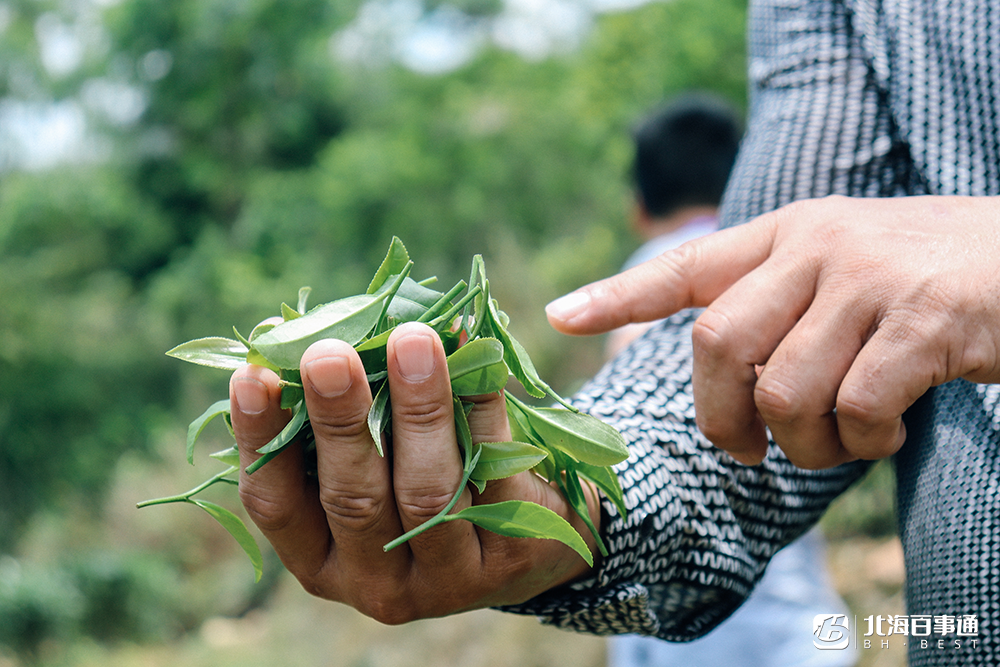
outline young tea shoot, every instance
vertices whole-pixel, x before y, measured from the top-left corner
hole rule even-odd
[[[429,281],[416,282],[409,275],[414,264],[402,242],[395,237],[365,293],[346,297],[307,310],[309,287],[300,289],[296,309],[281,303],[279,323],[261,323],[245,338],[234,329],[235,338],[211,337],[188,341],[167,352],[168,356],[230,372],[248,363],[269,367],[280,375],[281,407],[291,409],[291,420],[279,434],[256,452],[263,455],[245,470],[250,475],[295,442],[304,448],[309,472],[315,474],[315,442],[302,390],[299,362],[306,349],[317,340],[335,338],[353,345],[363,362],[374,399],[367,418],[373,446],[383,456],[383,441],[391,438],[391,416],[386,347],[390,332],[401,323],[415,321],[429,324],[439,335],[446,353],[454,400],[455,427],[463,463],[463,475],[451,501],[439,514],[383,546],[386,552],[423,532],[448,521],[465,520],[500,535],[558,540],[576,551],[590,565],[594,560],[584,540],[568,522],[546,507],[520,500],[478,505],[451,513],[463,490],[469,483],[482,492],[490,482],[531,470],[556,485],[593,534],[601,553],[608,553],[589,515],[580,478],[590,481],[605,494],[623,516],[626,512],[621,487],[611,466],[626,459],[629,453],[621,435],[607,424],[574,408],[541,379],[524,347],[508,331],[509,318],[492,298],[482,256],[474,256],[469,283],[462,281],[444,293],[432,289]],[[140,502],[139,507],[170,503],[188,503],[202,508],[233,536],[253,563],[256,580],[262,575],[262,556],[257,544],[239,517],[227,509],[194,497],[214,484],[238,484],[239,456],[236,445],[210,455],[228,467],[184,494]],[[507,413],[514,441],[473,443],[466,415],[471,406],[461,398],[503,391],[511,377],[533,398],[551,397],[560,407],[535,408],[506,393]],[[209,423],[221,415],[232,435],[229,400],[221,400],[208,407],[189,427],[186,445],[187,460],[194,464],[196,441]]]

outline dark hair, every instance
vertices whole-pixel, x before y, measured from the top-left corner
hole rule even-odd
[[[742,124],[735,109],[719,97],[703,93],[691,93],[675,99],[642,120],[633,133],[636,151],[633,167],[633,178],[641,201],[650,215],[662,217],[683,206],[694,205],[718,205],[734,162],[742,132]]]

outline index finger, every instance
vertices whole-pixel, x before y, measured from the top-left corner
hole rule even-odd
[[[550,303],[545,309],[550,323],[559,332],[575,335],[588,335],[606,332],[630,323],[656,321],[688,307],[707,306],[738,280],[764,262],[771,253],[776,229],[772,216],[764,216],[749,223],[719,231],[688,242],[653,259],[614,276],[587,285]]]

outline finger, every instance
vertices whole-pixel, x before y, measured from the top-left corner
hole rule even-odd
[[[487,560],[484,564],[486,568],[495,567],[497,572],[506,573],[521,568],[515,585],[506,587],[500,595],[487,591],[475,599],[475,606],[492,606],[523,601],[552,586],[562,584],[586,573],[590,567],[575,551],[555,540],[531,540],[506,537],[478,527],[474,527],[481,551]],[[474,504],[489,504],[512,500],[527,501],[549,508],[571,523],[584,538],[593,553],[598,552],[588,527],[570,508],[558,491],[532,472],[528,471],[510,477],[489,481],[482,493],[472,490]],[[503,442],[511,439],[509,423],[505,407],[505,397],[501,393],[462,398],[473,403],[468,419],[473,442]],[[534,565],[527,567],[517,565],[519,558],[529,558]],[[598,509],[596,520],[599,526],[600,514]]]
[[[533,472],[528,471],[507,478],[489,481],[482,495],[474,492],[475,504],[486,504],[511,500],[526,500],[547,507],[569,522],[585,540],[592,554],[598,552],[594,538],[585,522],[573,511],[559,492]],[[490,601],[489,605],[509,603],[511,593],[518,595],[530,591],[523,599],[531,597],[539,590],[568,582],[585,574],[591,567],[574,551],[556,540],[538,540],[531,544],[534,560],[546,563],[543,576],[520,576],[521,582],[514,590],[503,591],[505,597]],[[468,418],[473,442],[503,442],[511,439],[510,428],[505,406],[505,396],[501,393],[463,398],[474,403]],[[476,529],[483,553],[500,554],[501,558],[509,561],[512,554],[512,538],[505,537],[481,528]],[[592,522],[599,528],[601,520],[600,503],[598,492],[585,480],[581,480]],[[517,540],[514,544],[524,549],[530,541]]]
[[[407,323],[398,326],[390,336],[387,347],[388,379],[391,390],[395,498],[403,530],[410,530],[442,511],[456,492],[462,476],[462,465],[456,437],[451,387],[444,351],[438,335],[425,324]],[[419,535],[409,541],[415,560],[433,559],[437,565],[452,553],[465,553],[458,547],[470,534],[470,525],[465,522],[450,522]],[[462,490],[466,497],[459,508],[468,505],[468,491]]]
[[[840,440],[836,414],[837,395],[843,379],[871,329],[868,311],[859,302],[864,296],[845,298],[835,290],[824,289],[770,357],[756,384],[754,395],[755,404],[776,442],[792,463],[803,469],[822,469],[832,467],[858,458],[845,449]]]
[[[602,333],[630,323],[651,321],[665,317],[684,308],[707,305],[743,276],[761,264],[771,252],[775,231],[772,217],[764,216],[752,222],[696,239],[629,270],[583,287],[550,303],[545,309],[551,326],[564,333],[578,335]]]
[[[762,419],[755,400],[755,388],[758,382],[756,366],[767,364],[772,354],[808,307],[814,296],[816,264],[807,257],[775,256],[738,281],[715,301],[696,321],[692,329],[693,359],[693,392],[697,424],[704,435],[714,444],[745,464],[758,464],[765,456],[768,442]]]
[[[282,429],[289,419],[289,411],[280,409],[280,393],[277,376],[270,370],[257,366],[246,366],[234,372],[230,384],[231,417],[240,455],[242,471],[239,482],[240,498],[251,519],[259,528],[291,571],[307,569],[326,558],[329,546],[329,533],[322,510],[317,499],[315,485],[306,478],[301,447],[292,444],[250,476],[245,473],[246,468],[260,457],[256,450],[264,446]]]
[[[379,456],[368,427],[367,419],[372,397],[363,365],[355,350],[346,342],[330,339],[316,342],[304,352],[300,365],[306,402],[316,443],[319,495],[334,542],[340,579],[349,579],[351,585],[343,588],[363,589],[358,580],[376,563],[385,580],[392,581],[406,568],[406,550],[385,554],[381,547],[401,533],[391,489],[391,476],[387,460]]]
[[[903,445],[906,435],[902,414],[931,387],[951,378],[947,372],[950,354],[948,342],[956,329],[947,322],[935,323],[931,313],[892,313],[878,324],[878,328],[858,354],[844,380],[837,398],[837,419],[841,440],[847,450],[859,458],[872,460],[892,455]],[[937,327],[938,331],[927,334],[928,329]]]
[[[473,442],[503,442],[511,439],[509,421],[507,416],[505,399],[503,393],[493,393],[476,396],[464,396],[462,401],[471,402],[473,406],[467,417]]]

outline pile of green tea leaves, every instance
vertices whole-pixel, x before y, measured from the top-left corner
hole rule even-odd
[[[386,345],[391,331],[402,322],[424,322],[438,333],[446,351],[455,407],[455,427],[463,462],[463,477],[450,503],[439,514],[384,546],[387,551],[437,524],[463,519],[503,536],[554,539],[570,546],[592,566],[594,560],[584,540],[566,520],[547,508],[526,501],[514,500],[474,506],[451,513],[467,483],[482,492],[489,482],[530,470],[556,485],[593,534],[602,555],[608,552],[590,518],[581,479],[589,480],[611,500],[623,516],[626,512],[618,479],[610,467],[626,459],[629,453],[621,435],[607,424],[572,407],[540,378],[525,349],[508,331],[509,319],[492,298],[482,256],[474,256],[469,283],[461,281],[445,293],[431,289],[434,279],[417,282],[409,276],[413,263],[401,241],[394,238],[384,259],[364,294],[350,296],[306,310],[309,288],[301,288],[296,309],[282,303],[280,323],[260,323],[247,338],[234,329],[236,339],[210,337],[185,342],[166,354],[193,363],[231,372],[248,363],[269,367],[280,376],[281,406],[292,411],[287,426],[257,453],[262,455],[245,472],[252,474],[294,442],[305,448],[310,473],[315,474],[315,440],[309,422],[299,370],[300,358],[313,342],[334,337],[353,345],[363,362],[374,399],[367,419],[374,446],[383,455],[383,441],[391,444],[392,428]],[[234,536],[253,563],[257,580],[262,574],[262,556],[256,542],[239,517],[227,509],[194,496],[216,483],[238,484],[239,456],[235,446],[210,455],[229,467],[184,494],[141,502],[138,507],[177,502],[194,504],[207,512]],[[460,398],[502,391],[512,377],[534,398],[550,397],[563,407],[533,407],[506,392],[506,405],[513,441],[473,443],[467,418],[471,405]],[[189,425],[186,456],[193,465],[196,440],[210,421],[221,414],[232,435],[229,399],[216,402]]]

